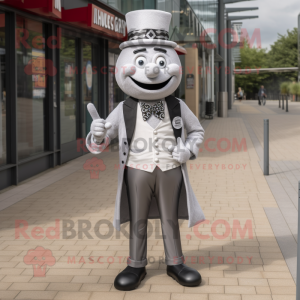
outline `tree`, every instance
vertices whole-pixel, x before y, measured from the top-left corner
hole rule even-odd
[[[271,44],[271,49],[268,53],[268,64],[270,68],[274,68],[291,67],[298,67],[298,31],[296,27],[291,31],[287,30],[287,35],[282,35],[278,34],[278,39],[272,46]],[[267,89],[276,92],[280,92],[280,83],[287,81],[293,82],[294,81],[298,82],[297,77],[298,77],[297,72],[289,72],[287,73],[272,73],[269,78],[266,84]]]
[[[244,47],[240,49],[241,58],[241,62],[236,64],[236,70],[238,74],[238,69],[256,69],[267,68],[268,66],[267,54],[266,49],[256,48],[250,48],[249,42],[245,40],[244,43]],[[236,75],[235,82],[236,90],[240,87],[244,90],[247,95],[254,93],[252,92],[257,92],[260,86],[269,76],[269,74],[253,73],[255,74],[242,75]]]
[[[287,30],[287,35],[278,34],[278,39],[272,46],[271,44],[271,49],[268,53],[268,64],[272,67],[298,67],[298,31],[296,27],[291,31]],[[284,73],[284,77],[288,78],[291,80],[296,80],[297,78],[294,73]]]
[[[293,30],[287,30],[287,34],[285,35],[278,34],[278,38],[272,46],[269,52],[265,49],[250,48],[248,42],[246,42],[244,47],[240,49],[241,55],[241,63],[237,63],[236,66],[243,69],[248,68],[256,68],[254,67],[267,68],[298,67],[298,29],[294,28]],[[270,73],[260,74],[236,75],[236,91],[239,86],[248,94],[252,94],[257,93],[260,85],[264,85],[268,90],[275,93],[279,93],[281,83],[285,81],[297,81],[297,72],[291,72],[287,73]]]

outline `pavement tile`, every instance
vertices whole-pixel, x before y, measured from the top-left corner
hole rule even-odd
[[[274,286],[278,286],[291,287],[295,287],[295,283],[293,279],[268,279],[269,284],[271,287]]]
[[[238,279],[236,278],[209,278],[209,285],[214,285],[221,286],[219,285],[230,286],[228,285],[237,286],[238,284]]]
[[[238,278],[239,285],[244,286],[269,286],[268,281],[267,279],[261,279],[245,278]]]
[[[270,295],[271,293],[271,291],[269,287],[265,286],[257,286],[255,287],[256,289],[257,294],[264,295]]]
[[[272,296],[268,295],[242,295],[242,300],[272,300]]]
[[[5,276],[1,281],[2,282],[28,282],[34,277],[30,276],[13,276],[7,275],[9,276]]]
[[[224,271],[224,277],[233,278],[263,278],[261,272],[256,272],[242,271],[244,272],[238,271]]]
[[[91,294],[90,292],[65,292],[61,291],[59,292],[58,292],[54,299],[57,300],[88,300],[90,298]]]
[[[178,284],[176,285],[165,285],[167,284],[161,285],[151,284],[150,292],[157,292],[164,293],[162,292],[173,293],[171,292],[178,293],[183,293],[184,291],[184,287]]]
[[[293,295],[272,295],[272,300],[295,300],[295,296]]]
[[[63,275],[57,276],[50,275],[46,274],[48,275],[44,277],[32,277],[29,282],[52,283],[52,282],[56,283],[68,283],[72,281],[73,276],[69,275],[61,276]]]
[[[59,283],[55,282],[57,283],[50,283],[47,288],[47,290],[52,291],[67,291],[72,292],[79,291],[82,285],[81,283]]]
[[[261,272],[263,278],[272,279],[282,278],[283,279],[291,279],[292,277],[290,272]]]
[[[255,287],[251,286],[225,286],[225,293],[228,294],[256,294]]]
[[[209,296],[209,300],[242,300],[241,295],[232,295],[216,294],[210,294]]]
[[[90,299],[88,300],[97,300],[101,299],[114,300],[123,300],[125,296],[125,292],[117,291],[119,292],[93,292]]]
[[[95,292],[106,291],[110,291],[112,284],[99,284],[101,283],[96,284],[88,283],[84,283],[81,287],[80,291],[87,292]]]
[[[20,291],[1,291],[1,299],[14,299],[19,292]]]
[[[172,293],[171,296],[171,300],[208,300],[208,294],[193,294],[183,293],[185,294],[179,293]]]
[[[42,291],[46,289],[49,283],[13,283],[9,288],[9,290],[14,290],[29,291],[27,290],[36,291]]]
[[[8,282],[0,282],[0,291],[7,290],[12,283]]]
[[[54,298],[57,293],[57,291],[21,291],[17,296],[15,299],[24,300],[24,299],[37,300],[47,300],[54,299]]]
[[[170,293],[149,293],[131,292],[126,292],[125,295],[124,300],[142,300],[140,299],[147,300],[169,300],[171,295]]]
[[[184,292],[187,293],[208,294],[218,294],[216,293],[223,294],[224,292],[224,286],[220,286],[204,285],[200,285],[202,286],[194,287],[186,287],[184,288]]]
[[[292,287],[278,286],[274,287],[276,286],[271,286],[270,289],[271,289],[271,293],[277,295],[275,294],[280,295],[292,295],[296,294],[296,287]]]

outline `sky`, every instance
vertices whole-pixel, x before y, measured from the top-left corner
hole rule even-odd
[[[257,0],[255,1],[248,1],[240,2],[232,4],[228,4],[225,6],[229,8],[240,7],[259,7],[259,10],[253,11],[249,11],[234,13],[230,13],[230,16],[244,16],[257,15],[260,17],[257,19],[242,20],[243,23],[242,28],[247,29],[250,37],[251,37],[255,28],[259,28],[261,35],[261,44],[262,48],[266,48],[270,51],[270,45],[274,43],[277,39],[279,33],[283,35],[287,33],[287,29],[291,30],[295,27],[298,27],[298,15],[300,12],[300,0]]]

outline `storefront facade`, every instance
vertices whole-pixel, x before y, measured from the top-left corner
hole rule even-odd
[[[60,0],[42,0],[38,1],[20,0],[1,1],[0,10],[0,60],[1,64],[0,85],[0,190],[19,183],[41,172],[88,153],[84,142],[92,120],[86,109],[87,103],[94,103],[101,117],[105,118],[120,100],[124,100],[124,96],[114,80],[115,63],[119,53],[119,44],[126,39],[126,25],[124,15],[99,1],[64,1],[62,6]]]
[[[182,65],[182,82],[173,95],[184,100],[197,117],[201,118],[205,117],[205,105],[207,101],[216,101],[216,80],[214,53],[206,44],[211,44],[214,38],[214,34],[207,34],[200,20],[199,10],[194,4],[194,10],[187,0],[143,0],[133,1],[105,0],[101,1],[93,0],[2,0],[0,6],[0,60],[1,64],[0,83],[0,190],[19,183],[39,173],[88,153],[85,144],[85,138],[89,130],[92,120],[86,108],[88,103],[94,103],[101,117],[105,118],[126,96],[119,88],[115,80],[116,62],[120,53],[119,44],[127,38],[125,15],[128,11],[139,9],[159,9],[172,13],[172,20],[169,31],[170,39],[178,43],[182,49],[178,51]]]
[[[219,76],[219,68],[218,43],[217,39],[218,35],[218,0],[137,0],[133,1],[129,0],[99,0],[126,14],[128,11],[140,9],[156,9],[166,11],[172,14],[172,18],[169,31],[170,39],[174,41],[187,51],[186,55],[181,55],[180,58],[182,66],[182,81],[179,87],[175,92],[175,96],[184,100],[196,116],[200,119],[205,118],[206,110],[206,103],[209,101],[214,102],[215,110],[217,112],[217,100]]]

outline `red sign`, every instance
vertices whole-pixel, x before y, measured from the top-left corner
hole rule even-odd
[[[40,15],[52,17],[61,19],[61,0],[2,0],[1,3],[15,7],[21,9],[29,10],[30,11]]]
[[[90,8],[92,10],[92,14],[90,18],[89,17],[89,22],[88,26],[95,29],[99,31],[102,31],[109,35],[113,35],[123,40],[126,36],[126,23],[124,19],[119,18],[92,4]]]
[[[117,16],[113,14],[108,12],[97,6],[92,4],[88,4],[88,6],[84,7],[66,10],[64,8],[62,11],[62,21],[71,22],[78,26],[88,28],[96,31],[101,32],[106,35],[121,40],[126,40],[126,33],[127,35],[126,27],[126,23],[124,19]]]

